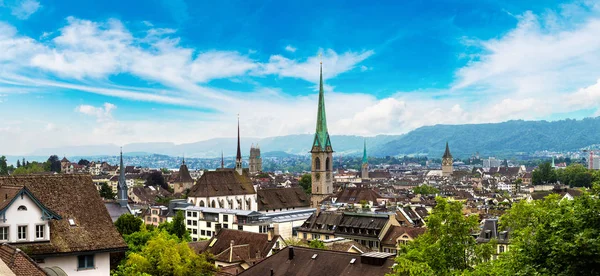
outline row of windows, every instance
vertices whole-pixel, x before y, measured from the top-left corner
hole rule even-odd
[[[28,230],[27,232],[28,226],[17,226],[17,239],[20,240],[27,240],[28,238]],[[45,225],[36,225],[35,228],[35,238],[38,239],[43,239],[45,235]],[[9,226],[4,226],[6,227],[0,227],[0,240],[5,241],[9,240]]]

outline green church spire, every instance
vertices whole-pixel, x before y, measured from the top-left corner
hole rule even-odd
[[[320,72],[319,95],[317,122],[316,128],[315,139],[313,145],[313,150],[315,150],[315,147],[319,147],[316,150],[326,151],[327,150],[331,150],[331,144],[330,139],[327,128],[324,94],[323,86],[322,65],[322,61],[320,64]]]
[[[364,143],[363,157],[362,162],[363,164],[367,164],[368,162],[367,152],[366,145],[366,140],[365,138]]]

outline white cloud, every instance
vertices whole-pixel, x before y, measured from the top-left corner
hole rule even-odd
[[[15,1],[12,3],[6,5],[11,9],[11,14],[19,19],[23,20],[27,19],[38,10],[42,7],[38,1],[34,0],[23,0],[19,1]]]
[[[0,60],[20,69],[30,66],[61,76],[57,81],[20,75],[14,69],[0,75],[0,83],[74,90],[134,100],[213,109],[216,113],[200,113],[188,120],[173,120],[157,122],[113,118],[114,107],[79,106],[77,111],[94,117],[99,122],[93,129],[94,137],[82,136],[88,126],[75,124],[68,131],[70,139],[51,141],[52,145],[98,144],[113,141],[117,143],[164,141],[180,143],[225,136],[235,137],[235,114],[241,113],[243,136],[260,137],[313,132],[316,118],[316,93],[306,96],[292,96],[278,88],[258,87],[256,91],[243,93],[212,88],[206,84],[215,79],[228,78],[238,81],[258,76],[302,79],[314,84],[318,83],[319,57],[316,53],[308,57],[293,59],[274,54],[267,60],[258,60],[252,54],[214,49],[203,50],[181,45],[174,29],[158,29],[132,33],[120,21],[95,22],[70,18],[51,41],[44,43],[22,36],[10,25],[0,24]],[[488,40],[466,38],[461,40],[480,51],[464,53],[472,61],[457,71],[455,81],[450,89],[435,91],[423,90],[399,93],[381,100],[367,93],[344,94],[331,87],[334,77],[352,70],[365,72],[373,69],[360,63],[375,54],[372,50],[337,52],[331,48],[323,50],[323,73],[327,87],[326,102],[330,133],[367,135],[403,133],[424,125],[495,122],[511,119],[540,119],[554,113],[575,111],[585,108],[599,108],[600,92],[600,17],[594,16],[581,17],[579,10],[550,15],[528,13],[518,16],[519,24],[505,34]],[[108,76],[127,73],[145,80],[162,84],[164,89],[116,86],[105,82]],[[18,137],[35,133],[23,127],[0,125],[0,128],[8,129]],[[577,24],[564,25],[571,13],[579,15]],[[27,150],[30,144],[24,143],[19,146]],[[120,110],[128,107],[120,105]]]
[[[113,120],[112,113],[112,111],[117,108],[114,104],[108,103],[104,103],[103,106],[99,107],[95,107],[90,105],[80,105],[75,108],[75,111],[86,115],[95,117],[98,122],[104,122],[111,121]]]
[[[302,62],[295,60],[289,59],[280,55],[275,55],[271,56],[268,63],[262,65],[262,69],[257,72],[260,74],[274,74],[283,77],[289,77],[300,78],[314,83],[318,83],[319,77],[319,71],[314,68],[319,68],[319,64],[322,59],[325,69],[323,71],[324,78],[333,78],[340,74],[348,71],[352,69],[358,64],[374,54],[374,51],[370,50],[359,52],[347,52],[340,55],[333,50],[329,49],[322,54],[322,58],[317,55],[313,56]]]
[[[296,48],[291,45],[287,45],[285,48],[286,51],[294,53],[297,49],[298,48]]]

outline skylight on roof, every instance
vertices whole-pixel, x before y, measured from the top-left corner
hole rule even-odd
[[[68,219],[69,225],[72,226],[76,226],[74,219]]]
[[[318,255],[319,254],[315,254],[310,258],[315,259],[316,259]]]
[[[350,264],[354,264],[356,260],[356,258],[352,258],[350,262]]]

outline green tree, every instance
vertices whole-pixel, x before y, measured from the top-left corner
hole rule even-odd
[[[540,164],[538,168],[533,171],[532,176],[532,183],[535,185],[540,185],[544,184],[555,183],[557,180],[557,175],[554,169],[549,162],[545,162],[545,163]]]
[[[46,162],[46,169],[47,171],[51,171],[59,173],[61,172],[61,163],[59,157],[56,155],[51,155]]]
[[[7,161],[5,156],[1,156],[0,159],[0,175],[8,175],[8,168]]]
[[[114,199],[116,195],[115,194],[112,189],[107,183],[103,182],[101,185],[101,188],[99,192],[101,197],[102,197],[106,199]]]
[[[142,219],[138,218],[131,214],[123,214],[116,220],[115,225],[115,226],[121,235],[127,235],[140,231],[141,227],[143,223]]]
[[[18,168],[13,171],[13,175],[40,173],[45,171],[44,165],[37,162],[33,162],[26,166],[22,166]]]
[[[146,244],[139,251],[129,253],[123,264],[118,267],[112,276],[139,275],[163,275],[168,276],[172,275],[176,276],[191,275],[213,275],[217,272],[217,268],[208,261],[208,256],[204,254],[199,255],[192,251],[186,242],[181,242],[178,238],[163,231],[155,230],[153,234],[145,236],[149,238]]]
[[[171,222],[164,222],[159,225],[159,229],[165,230],[170,234],[177,236],[180,239],[187,241],[191,241],[190,235],[185,225],[185,219],[183,211],[179,210],[176,214]]]
[[[427,224],[427,231],[408,244],[401,247],[399,255],[396,259],[397,264],[394,268],[394,275],[450,275],[456,272],[469,269],[491,258],[493,247],[489,244],[477,244],[475,240],[471,234],[479,230],[478,216],[463,216],[462,211],[462,203],[449,201],[440,197],[436,197],[437,204],[433,209],[431,215],[426,218]]]
[[[599,189],[595,188],[593,194],[585,194],[572,200],[564,200],[558,195],[551,195],[542,200],[536,200],[531,202],[521,201],[516,204],[501,217],[500,222],[503,229],[511,229],[511,241],[509,251],[503,254],[496,260],[476,268],[473,275],[600,275],[600,217],[600,208]]]
[[[325,246],[323,242],[319,240],[315,239],[316,240],[311,240],[308,245],[310,246],[308,247],[320,249],[325,249]]]
[[[312,192],[312,183],[311,174],[306,174],[302,175],[299,181],[299,184],[304,190],[307,194],[311,194]]]
[[[439,193],[440,192],[439,189],[435,188],[435,187],[424,184],[417,187],[413,188],[413,192],[416,194],[427,195],[434,195]]]
[[[17,160],[17,162],[16,167],[18,168],[22,167],[21,166],[20,160]]]

